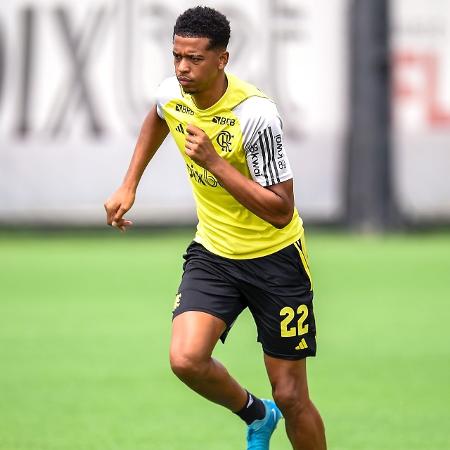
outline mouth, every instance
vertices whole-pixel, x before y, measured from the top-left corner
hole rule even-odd
[[[188,85],[192,83],[194,81],[188,78],[184,77],[179,76],[181,77],[177,77],[178,80],[180,84],[184,86],[184,85]]]

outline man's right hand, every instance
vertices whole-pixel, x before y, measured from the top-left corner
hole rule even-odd
[[[135,200],[135,192],[122,186],[106,201],[104,205],[106,212],[108,225],[115,227],[123,232],[127,230],[128,227],[132,226],[132,221],[126,220],[123,216],[132,206]]]

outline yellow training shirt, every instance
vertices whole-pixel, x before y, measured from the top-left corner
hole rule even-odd
[[[265,187],[285,181],[292,178],[292,173],[282,140],[282,123],[275,104],[255,87],[227,73],[228,86],[226,91],[216,104],[203,110],[196,107],[192,97],[184,93],[175,76],[162,81],[158,89],[156,100],[158,115],[165,120],[186,164],[187,173],[192,185],[199,220],[195,240],[214,254],[233,259],[244,259],[265,256],[275,252],[297,241],[303,234],[302,222],[296,209],[290,223],[284,229],[278,229],[249,211],[221,186],[213,175],[197,164],[184,153],[186,126],[191,123],[202,129],[209,137],[219,155],[236,168],[240,173]]]

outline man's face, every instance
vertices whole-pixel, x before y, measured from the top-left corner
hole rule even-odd
[[[178,80],[186,93],[193,94],[199,93],[205,91],[213,84],[220,72],[224,69],[228,59],[228,53],[223,49],[209,49],[209,39],[202,37],[182,37],[175,34],[173,42],[173,51],[175,72]]]

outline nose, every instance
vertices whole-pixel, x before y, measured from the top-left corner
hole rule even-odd
[[[186,74],[187,73],[190,71],[190,67],[188,61],[187,63],[186,59],[182,58],[178,63],[178,72]]]

